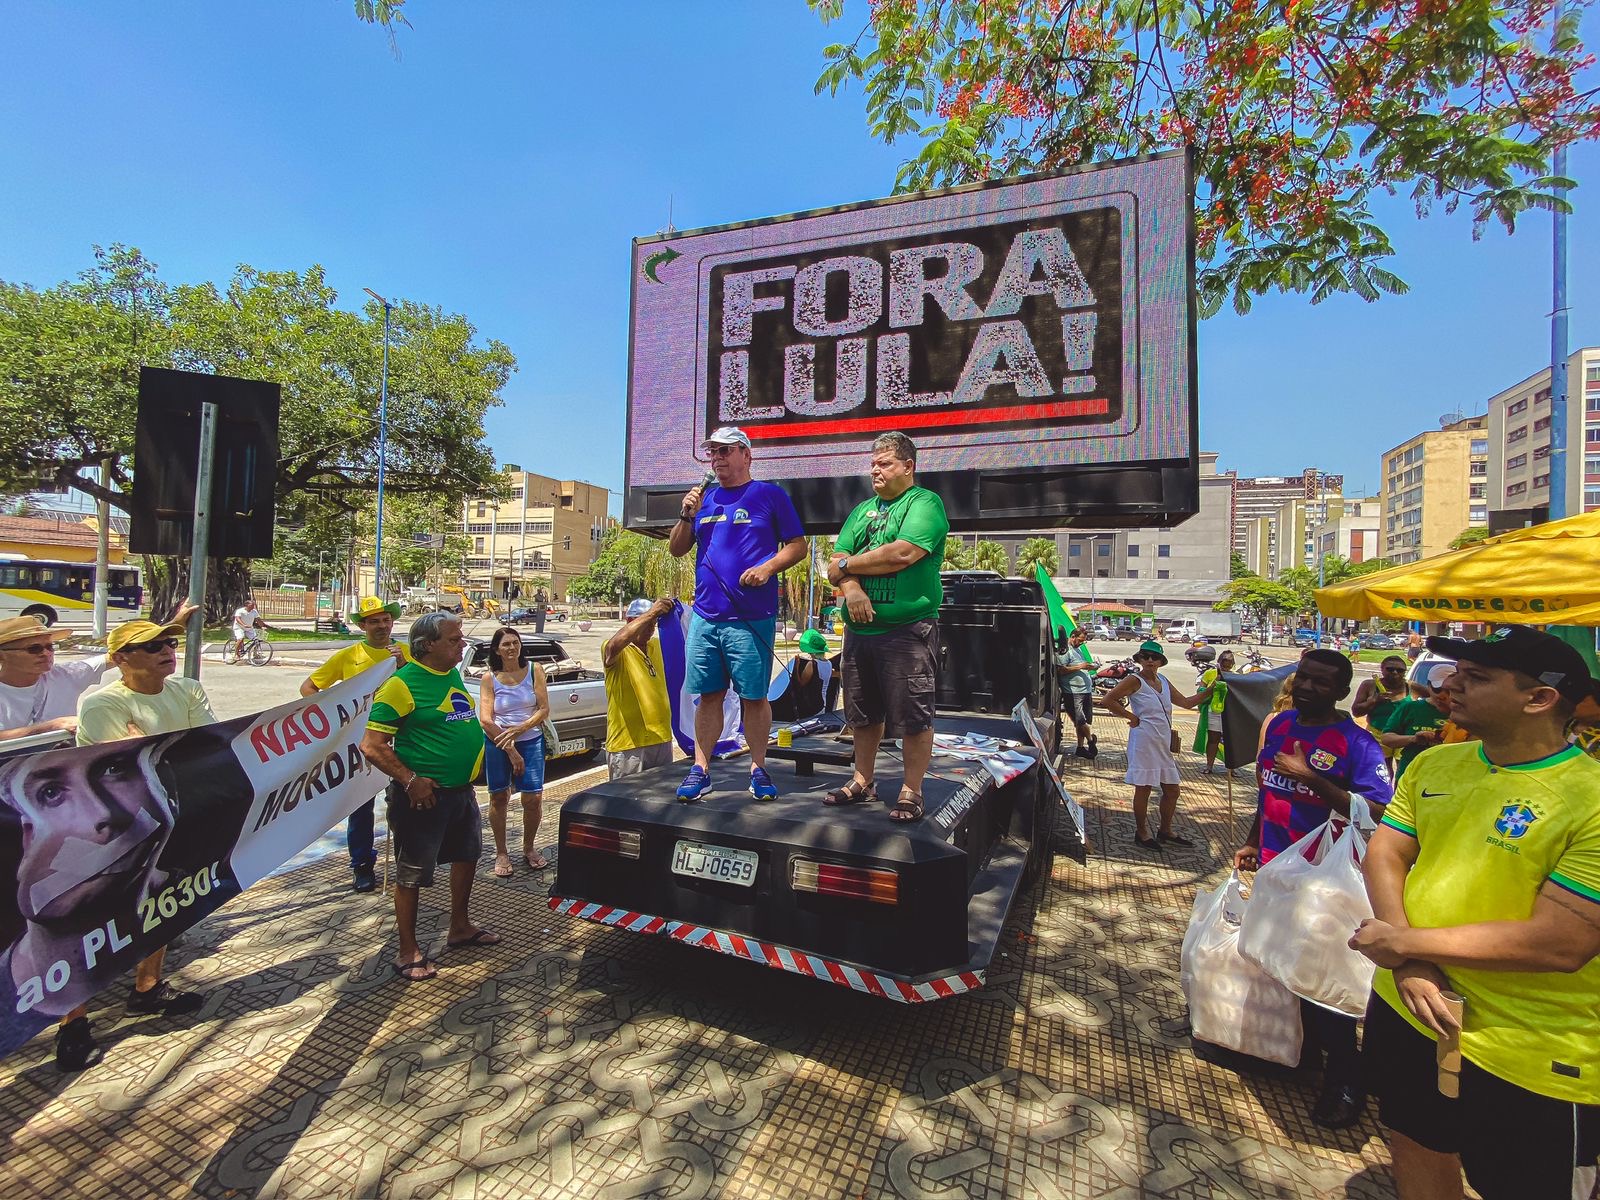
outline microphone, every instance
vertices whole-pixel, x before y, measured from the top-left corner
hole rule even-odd
[[[702,495],[712,486],[718,481],[714,470],[708,469],[705,473],[700,484]]]

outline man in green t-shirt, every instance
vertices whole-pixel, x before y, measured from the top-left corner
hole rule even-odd
[[[408,634],[412,661],[403,665],[375,692],[361,749],[371,763],[392,779],[387,792],[387,820],[396,851],[395,905],[400,953],[393,970],[409,982],[432,979],[438,967],[421,952],[414,937],[420,887],[432,885],[435,863],[450,863],[451,913],[447,947],[495,945],[501,936],[470,923],[468,907],[476,866],[482,852],[481,819],[472,782],[480,770],[485,743],[473,702],[458,669],[465,641],[459,616],[437,611],[415,619]],[[514,778],[523,768],[515,747],[508,750]]]
[[[1419,684],[1428,693],[1423,698],[1407,699],[1397,702],[1377,728],[1378,739],[1388,753],[1398,752],[1396,783],[1423,750],[1441,744],[1442,730],[1449,718],[1449,699],[1443,685],[1454,673],[1454,667],[1441,663],[1430,671],[1425,684]]]
[[[1593,684],[1579,651],[1556,637],[1524,627],[1501,628],[1480,641],[1430,637],[1427,649],[1457,660],[1445,689],[1453,722],[1479,741],[1443,745],[1421,756],[1402,780],[1367,849],[1364,870],[1373,912],[1349,942],[1379,966],[1366,1016],[1363,1060],[1389,1140],[1401,1196],[1461,1196],[1461,1173],[1486,1200],[1564,1200],[1574,1193],[1574,1166],[1585,1120],[1600,1101],[1600,1047],[1595,1015],[1600,1008],[1600,766],[1566,743],[1565,726]],[[1446,1033],[1458,1038],[1460,1058],[1452,1099],[1444,1096],[1435,1040]]]
[[[875,496],[854,508],[836,540],[828,578],[844,599],[846,632],[841,660],[847,720],[854,736],[854,776],[848,784],[829,793],[823,803],[833,806],[875,801],[875,768],[877,749],[884,735],[903,739],[904,780],[890,816],[897,821],[916,821],[923,815],[922,782],[931,757],[939,639],[937,617],[943,597],[940,570],[949,525],[941,498],[915,483],[916,446],[901,432],[881,434],[872,445],[870,476]]]

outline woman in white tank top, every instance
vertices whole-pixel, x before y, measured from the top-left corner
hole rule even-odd
[[[1139,670],[1125,677],[1103,700],[1108,711],[1130,721],[1125,781],[1134,787],[1133,807],[1136,829],[1136,843],[1143,849],[1158,850],[1165,844],[1189,846],[1191,841],[1172,832],[1172,824],[1179,795],[1179,775],[1173,748],[1173,705],[1194,709],[1200,697],[1181,694],[1158,671],[1168,661],[1159,643],[1152,641],[1143,642],[1132,658]],[[1161,792],[1158,833],[1153,838],[1148,833],[1147,814],[1150,792],[1159,785]]]
[[[488,668],[480,685],[479,719],[485,734],[484,771],[490,794],[490,822],[496,849],[494,875],[507,878],[515,871],[507,849],[506,820],[510,791],[519,791],[523,815],[523,860],[530,869],[541,870],[551,865],[537,849],[535,841],[541,819],[544,772],[543,725],[549,714],[546,680],[537,663],[523,664],[521,635],[509,627],[501,627],[491,639]]]

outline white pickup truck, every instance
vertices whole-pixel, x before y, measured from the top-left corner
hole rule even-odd
[[[606,738],[607,706],[603,673],[584,668],[581,663],[569,656],[561,643],[552,637],[519,631],[522,636],[524,661],[536,661],[545,673],[552,720],[556,723],[561,745],[559,753],[551,757],[584,761],[594,758],[604,747]],[[471,638],[462,666],[463,675],[470,680],[481,679],[488,661],[489,640]]]

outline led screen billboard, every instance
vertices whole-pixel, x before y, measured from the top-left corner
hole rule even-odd
[[[1173,524],[1197,509],[1192,184],[1188,155],[1176,153],[751,222],[637,239],[633,247],[625,523],[636,528],[668,525],[677,514],[679,496],[707,470],[699,442],[719,425],[739,425],[753,442],[757,476],[784,484],[811,532],[833,530],[863,494],[870,443],[881,431],[900,430],[917,442],[919,482],[939,490],[956,529]]]

